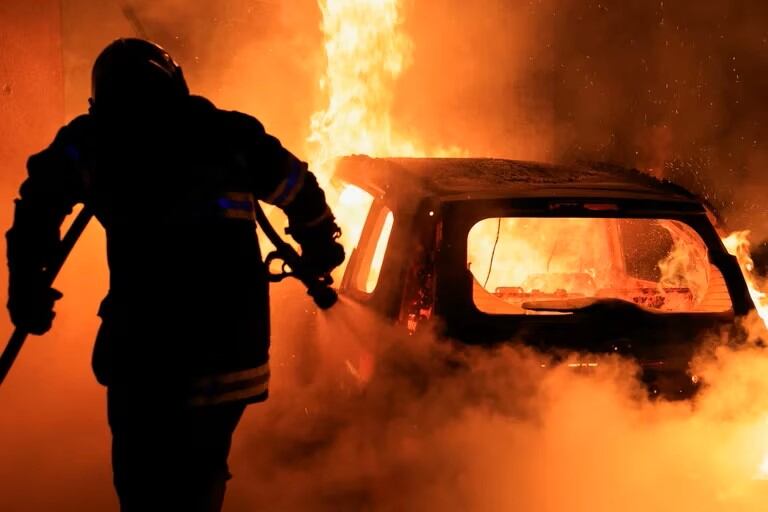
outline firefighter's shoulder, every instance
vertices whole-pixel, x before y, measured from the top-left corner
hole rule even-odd
[[[93,134],[93,121],[90,115],[84,114],[75,118],[59,129],[52,143],[47,147],[31,155],[28,160],[27,165],[29,169],[50,167],[57,168],[63,165],[78,164],[82,158],[83,149],[87,144],[87,139]]]
[[[266,135],[265,129],[262,123],[255,117],[246,113],[234,110],[227,110],[218,108],[209,100],[205,98],[197,96],[192,96],[191,100],[195,110],[211,117],[211,121],[220,134],[232,138],[237,139],[241,137],[245,140],[251,139],[255,136],[262,136]]]
[[[70,121],[59,130],[56,136],[56,141],[60,144],[74,145],[78,146],[82,145],[85,139],[93,134],[93,117],[89,114],[83,114],[76,117]]]
[[[76,132],[74,133],[80,132],[91,129],[93,121],[92,115],[88,114],[81,114],[70,121],[64,128],[69,131]]]

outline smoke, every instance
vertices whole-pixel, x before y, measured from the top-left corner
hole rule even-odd
[[[639,167],[673,179],[704,196],[719,208],[733,227],[745,222],[761,227],[765,222],[765,210],[761,198],[765,180],[761,175],[766,131],[763,120],[767,105],[762,97],[764,64],[759,52],[766,43],[763,21],[768,13],[764,6],[748,1],[712,2],[700,7],[687,2],[593,2],[565,1],[550,4],[554,41],[555,116],[557,151],[568,156],[607,159]]]
[[[65,0],[63,4],[63,36],[66,82],[67,116],[72,117],[84,111],[90,91],[90,69],[95,58],[104,46],[117,37],[147,37],[166,48],[182,67],[193,93],[205,95],[223,108],[240,110],[255,115],[288,146],[301,153],[308,134],[310,114],[316,107],[317,81],[322,65],[322,37],[319,29],[320,11],[313,0],[298,0],[287,2],[264,0],[212,0],[193,2],[174,0],[112,0],[105,2],[90,0]]]
[[[305,372],[292,373],[292,365],[279,365],[271,402],[250,410],[238,435],[232,460],[235,476],[229,500],[230,510],[274,509],[279,510],[567,510],[584,511],[699,510],[708,511],[759,510],[768,503],[761,465],[768,448],[767,355],[752,344],[736,349],[710,344],[695,363],[695,371],[707,384],[695,400],[682,402],[651,401],[636,377],[638,369],[631,361],[612,356],[574,355],[557,365],[549,357],[513,343],[493,349],[463,347],[435,339],[429,332],[411,338],[396,332],[347,301],[318,321],[318,327],[307,331],[320,351],[308,379]],[[586,359],[599,364],[588,371],[574,370],[567,363]],[[373,360],[372,373],[357,371]]]
[[[708,2],[706,6],[691,2],[544,0],[525,2],[447,0],[440,2],[405,2],[405,29],[414,41],[413,64],[404,74],[395,111],[399,128],[415,133],[433,146],[458,145],[470,155],[569,161],[580,159],[611,161],[673,179],[710,200],[723,213],[730,230],[749,225],[758,240],[765,236],[766,210],[763,199],[768,181],[764,178],[766,134],[765,61],[762,55],[768,40],[765,24],[768,11],[764,5],[750,0]]]

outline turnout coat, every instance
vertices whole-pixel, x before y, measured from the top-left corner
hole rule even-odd
[[[182,400],[197,406],[235,401],[256,402],[267,398],[269,374],[269,307],[267,278],[259,247],[253,209],[255,199],[281,207],[289,217],[291,235],[302,245],[316,239],[331,239],[338,228],[314,175],[254,118],[243,113],[220,110],[206,99],[191,95],[174,118],[163,124],[115,131],[103,129],[92,114],[81,115],[59,131],[51,146],[28,159],[28,176],[21,187],[13,225],[7,234],[11,286],[23,286],[40,274],[60,238],[60,225],[78,202],[88,206],[105,230],[110,273],[109,292],[98,311],[102,319],[93,354],[93,368],[99,383],[124,391]]]

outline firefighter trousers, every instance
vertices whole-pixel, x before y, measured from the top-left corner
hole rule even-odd
[[[114,484],[120,503],[120,512],[155,511],[218,512],[222,507],[227,480],[231,479],[227,462],[233,433],[243,413],[245,405],[236,403],[194,408],[178,406],[170,402],[142,400],[139,395],[110,388],[107,395],[107,408],[109,424],[112,432],[112,461]]]

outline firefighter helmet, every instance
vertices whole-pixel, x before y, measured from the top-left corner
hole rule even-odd
[[[116,40],[107,46],[96,59],[92,72],[92,92],[90,102],[92,112],[106,112],[137,113],[169,104],[190,93],[180,67],[162,47],[149,41],[135,38],[123,38]]]

